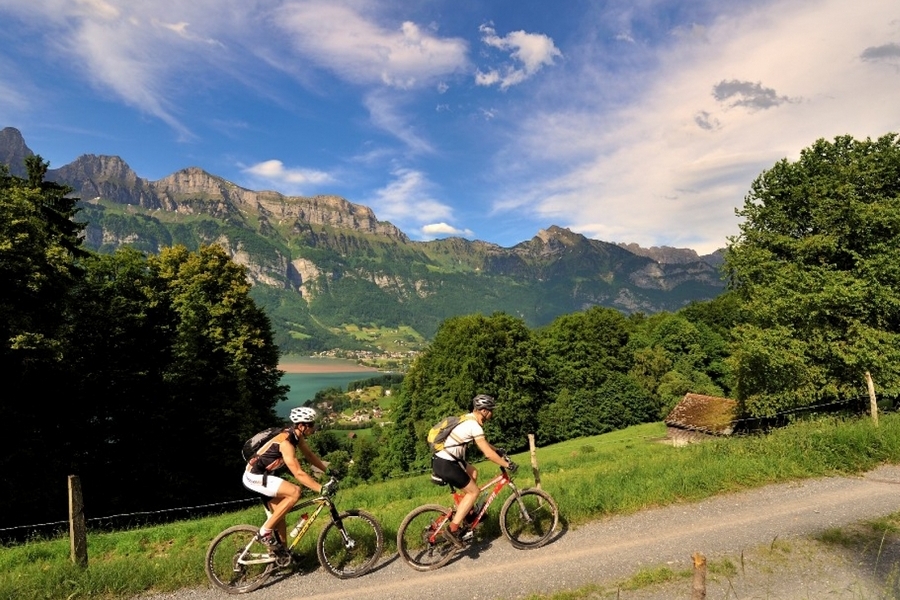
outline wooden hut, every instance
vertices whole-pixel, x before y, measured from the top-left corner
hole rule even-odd
[[[736,400],[725,398],[691,393],[687,393],[681,401],[674,407],[665,420],[667,428],[667,439],[677,446],[701,441],[714,437],[727,436],[733,433],[737,417],[738,404]]]

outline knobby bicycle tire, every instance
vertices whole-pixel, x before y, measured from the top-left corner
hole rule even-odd
[[[267,581],[276,565],[272,561],[249,564],[238,564],[238,558],[243,554],[251,560],[267,561],[269,557],[269,549],[257,539],[258,527],[247,525],[237,525],[222,531],[209,545],[205,559],[205,571],[211,583],[220,589],[232,594],[245,593],[255,590]],[[249,544],[249,551],[244,553]]]
[[[535,488],[530,488],[519,492],[518,496],[514,493],[508,497],[501,509],[500,516],[500,529],[514,547],[520,549],[538,548],[549,541],[558,523],[558,508],[552,497],[545,491]]]
[[[446,527],[449,508],[438,505],[423,505],[410,512],[400,524],[397,534],[397,548],[400,555],[409,566],[418,571],[428,571],[437,569],[445,565],[455,554],[456,547],[449,541],[444,538],[441,530]]]
[[[316,546],[319,562],[328,573],[340,579],[354,578],[365,574],[375,566],[382,553],[384,546],[383,530],[377,519],[372,515],[364,511],[355,509],[340,513],[340,521],[343,527],[343,532],[336,521],[329,522],[320,533]],[[344,538],[345,531],[349,539]]]

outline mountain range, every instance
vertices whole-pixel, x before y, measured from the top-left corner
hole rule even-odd
[[[306,353],[334,348],[395,350],[415,348],[432,336],[445,318],[464,314],[504,312],[522,318],[531,328],[545,325],[557,316],[599,305],[629,313],[674,311],[690,302],[713,299],[725,288],[720,272],[722,251],[700,257],[693,250],[664,247],[646,249],[634,244],[614,244],[587,238],[562,227],[550,226],[509,249],[489,242],[454,238],[415,242],[390,222],[379,220],[370,208],[336,196],[286,196],[274,191],[252,191],[196,167],[185,168],[153,182],[139,177],[121,157],[85,154],[68,164],[48,171],[46,179],[70,186],[80,201],[79,221],[86,222],[85,246],[104,253],[128,244],[150,254],[170,245],[218,244],[249,271],[254,297],[270,315],[279,345],[285,352]],[[24,176],[24,158],[34,154],[16,128],[0,129],[0,160],[15,175]]]

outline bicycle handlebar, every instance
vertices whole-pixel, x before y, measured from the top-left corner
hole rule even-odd
[[[321,488],[320,495],[328,498],[333,497],[338,488],[338,481],[333,475],[328,481],[323,484]]]

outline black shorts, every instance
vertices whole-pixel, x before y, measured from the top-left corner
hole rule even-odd
[[[471,479],[465,468],[465,463],[453,460],[447,460],[433,455],[432,460],[432,469],[434,474],[445,481],[452,486],[458,489],[465,488],[469,483]]]

